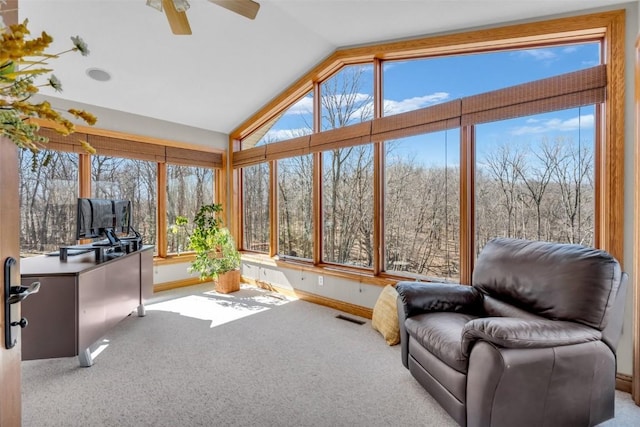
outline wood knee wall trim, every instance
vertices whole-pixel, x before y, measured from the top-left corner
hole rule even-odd
[[[618,373],[617,375],[616,373],[616,390],[622,391],[624,392],[631,393],[632,391],[632,378],[630,375],[622,374]]]

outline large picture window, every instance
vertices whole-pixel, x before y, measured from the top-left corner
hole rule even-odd
[[[243,218],[244,230],[244,249],[259,252],[269,253],[270,243],[270,202],[269,191],[270,187],[269,170],[268,164],[264,163],[257,165],[248,167],[243,169],[243,187],[244,213]]]
[[[175,225],[177,216],[185,217],[191,223],[200,207],[214,202],[214,175],[212,169],[192,166],[170,165],[167,166],[167,225]],[[167,239],[167,249],[169,253],[179,253],[189,250],[188,231],[181,227],[169,227]]]
[[[311,155],[288,158],[278,161],[278,251],[279,255],[309,259],[313,258],[313,160]]]
[[[410,273],[445,280],[458,280],[460,259],[459,241],[460,237],[460,162],[459,147],[460,133],[458,128],[385,143],[385,225],[385,271],[396,273]]]
[[[133,218],[132,227],[141,234],[145,244],[155,244],[156,238],[156,204],[157,199],[156,180],[157,166],[154,162],[97,155],[91,158],[91,197],[101,198],[131,200],[133,207]]]
[[[463,55],[453,55],[401,61],[385,61],[383,66],[384,82],[384,104],[383,115],[388,116],[429,106],[467,96],[474,95],[595,66],[600,63],[600,42],[589,42],[555,46],[547,46],[505,51],[487,52]]]
[[[321,126],[322,130],[334,129],[369,120],[373,118],[373,67],[369,65],[356,65],[346,67],[321,85],[321,102],[322,106],[321,119]]]
[[[244,243],[256,234],[248,234],[248,206],[255,206],[256,191],[278,197],[260,208],[259,213],[278,212],[278,216],[260,228],[278,234],[277,249],[262,248],[262,253],[294,254],[291,218],[304,218],[316,252],[303,256],[317,267],[360,269],[359,274],[387,277],[408,277],[470,282],[475,256],[489,238],[504,236],[577,243],[599,247],[621,257],[622,225],[622,116],[616,113],[624,102],[622,59],[611,46],[621,49],[625,35],[610,23],[624,18],[613,14],[545,22],[546,35],[540,33],[540,24],[521,24],[507,32],[488,30],[471,31],[466,37],[442,36],[341,51],[287,92],[313,86],[316,98],[313,113],[314,133],[303,137],[299,133],[264,148],[245,147],[243,137],[252,124],[248,121],[230,136],[241,141],[244,150],[233,156],[233,168],[244,172],[239,204],[244,210]],[[312,198],[314,215],[294,213],[281,187],[291,185],[288,163],[305,156],[315,159],[302,180]],[[247,169],[270,168],[278,172],[275,180],[247,180]],[[274,102],[262,111],[272,120],[279,117],[281,105]]]
[[[323,153],[323,220],[324,250],[323,259],[327,262],[362,267],[371,267],[373,262],[373,152],[371,144],[334,150]]]
[[[479,125],[476,129],[476,225],[478,250],[489,238],[498,236],[594,245],[595,231],[595,149],[594,106],[587,106],[582,108],[560,111]]]
[[[21,222],[20,229],[20,236],[21,256],[34,255],[58,250],[60,246],[72,245],[76,243],[76,209],[78,193],[78,155],[74,153],[58,152],[50,150],[42,151],[35,155],[26,150],[20,150],[19,155],[20,185],[19,189]]]
[[[76,209],[78,197],[121,199],[132,201],[133,215],[131,227],[141,235],[144,244],[154,246],[156,256],[163,258],[169,253],[186,248],[186,234],[180,243],[171,239],[167,232],[176,215],[189,215],[203,203],[217,202],[214,192],[214,171],[222,166],[223,154],[207,149],[182,147],[152,138],[111,132],[81,133],[66,137],[46,127],[40,130],[48,139],[47,148],[34,155],[25,149],[19,152],[21,232],[21,253],[25,255],[56,251],[61,246],[76,245]],[[96,152],[88,153],[82,145],[86,140]]]

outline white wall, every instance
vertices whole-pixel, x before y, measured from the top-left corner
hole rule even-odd
[[[382,288],[378,286],[361,283],[333,276],[306,271],[300,268],[279,268],[273,263],[265,263],[249,260],[243,260],[241,269],[243,277],[259,280],[289,290],[299,290],[328,298],[369,308],[373,308]]]
[[[188,272],[189,263],[175,263],[177,264],[154,265],[153,276],[153,281],[154,285],[170,282],[178,281],[193,277],[197,277],[197,274]]]

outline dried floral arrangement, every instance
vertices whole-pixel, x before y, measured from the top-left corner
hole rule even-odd
[[[37,93],[41,87],[49,86],[58,91],[62,90],[62,83],[54,74],[48,63],[64,54],[77,52],[84,56],[90,54],[87,45],[79,36],[71,37],[72,46],[67,50],[53,54],[46,52],[54,39],[44,31],[37,37],[32,37],[28,27],[28,19],[24,22],[0,28],[0,133],[10,139],[19,147],[36,153],[46,145],[48,138],[39,134],[40,125],[31,119],[35,117],[51,124],[51,128],[65,136],[75,132],[75,125],[69,118],[75,117],[90,125],[95,125],[97,118],[89,112],[73,108],[63,111],[54,108],[48,101],[32,102],[32,96]],[[85,141],[79,140],[86,152],[94,153],[96,151]],[[0,13],[5,2],[0,0]]]

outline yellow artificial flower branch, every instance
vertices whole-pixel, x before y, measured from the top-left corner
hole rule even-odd
[[[35,153],[45,146],[49,138],[39,135],[40,125],[30,118],[40,118],[57,132],[63,135],[68,135],[75,132],[75,125],[59,111],[53,108],[49,102],[31,103],[30,99],[32,95],[38,92],[40,87],[50,86],[57,91],[62,91],[62,84],[49,68],[43,68],[48,61],[68,52],[78,52],[84,56],[89,54],[88,45],[78,36],[70,37],[74,47],[56,54],[45,53],[54,39],[43,31],[39,37],[31,38],[27,19],[22,23],[0,28],[0,133],[13,141],[18,147],[30,150]],[[83,110],[71,108],[66,113],[91,125],[95,124],[97,120],[95,116]],[[80,141],[82,146],[87,152],[96,153],[87,141]],[[35,85],[35,78],[47,76],[46,83]]]

